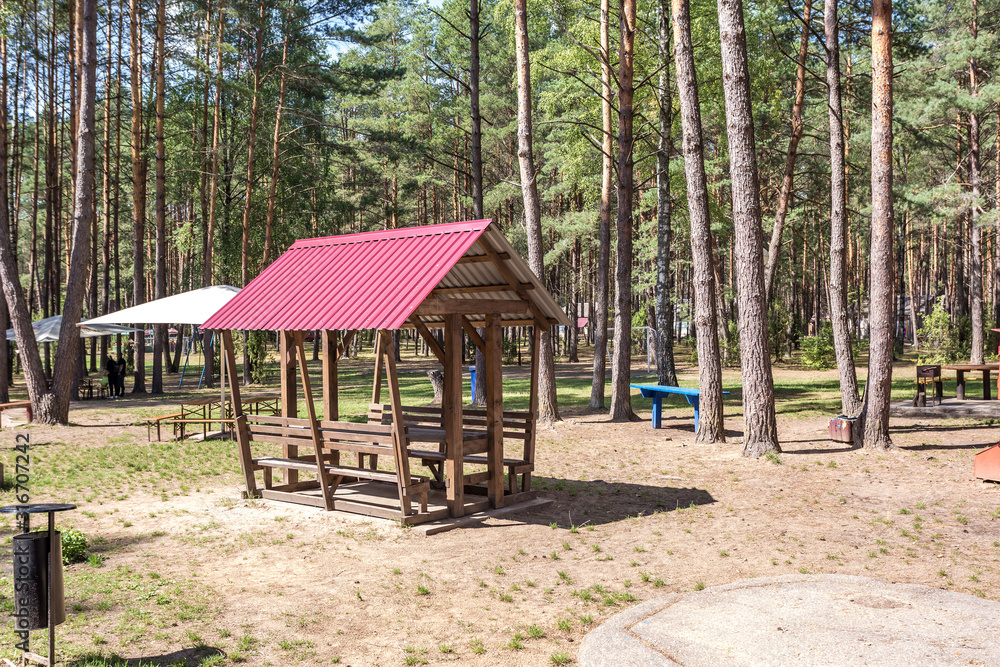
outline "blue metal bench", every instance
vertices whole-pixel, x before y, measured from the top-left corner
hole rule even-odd
[[[695,432],[697,433],[699,426],[700,411],[699,407],[700,395],[700,390],[696,389],[659,385],[647,385],[631,384],[630,387],[639,389],[643,398],[653,398],[652,419],[652,428],[657,429],[661,428],[662,414],[662,399],[670,395],[680,395],[685,397],[687,401],[694,409],[694,420]],[[728,395],[729,391],[723,391],[723,395]]]

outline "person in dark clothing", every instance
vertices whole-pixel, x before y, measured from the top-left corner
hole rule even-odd
[[[116,390],[117,397],[120,398],[124,396],[125,388],[125,384],[126,364],[123,358],[120,355],[117,364],[118,370]]]
[[[108,378],[109,397],[113,398],[117,398],[117,388],[120,374],[118,362],[111,357],[108,357],[105,367],[106,374]]]

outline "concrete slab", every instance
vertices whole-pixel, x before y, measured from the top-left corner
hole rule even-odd
[[[910,667],[966,665],[1000,665],[1000,603],[922,585],[894,584],[874,579],[842,575],[791,575],[747,581],[654,599],[615,616],[584,638],[577,661],[583,667],[719,667],[791,665],[841,667],[868,665]]]

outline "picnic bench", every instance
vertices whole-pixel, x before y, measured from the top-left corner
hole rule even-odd
[[[31,405],[30,400],[19,400],[5,403],[0,403],[0,418],[2,418],[2,412],[7,409],[27,408],[29,421],[31,420]]]
[[[661,428],[662,416],[662,399],[671,395],[680,395],[685,397],[689,405],[693,406],[695,433],[698,431],[700,419],[700,389],[686,388],[662,385],[649,385],[631,384],[630,387],[639,389],[643,398],[653,398],[652,419],[652,428],[657,429]],[[728,395],[729,391],[723,391],[723,395]]]
[[[313,423],[310,419],[244,414],[236,418],[240,429],[246,428],[247,443],[269,443],[292,447],[297,452],[299,448],[314,449],[312,455],[250,457],[251,471],[263,471],[264,488],[259,493],[266,499],[280,500],[334,509],[336,492],[341,483],[359,480],[389,484],[397,489],[399,509],[388,513],[379,505],[364,505],[355,500],[349,502],[351,511],[409,522],[413,514],[411,501],[418,502],[418,513],[426,513],[429,485],[426,478],[410,475],[408,457],[403,454],[408,446],[405,428],[398,432],[394,426],[322,420],[317,422],[318,434],[313,432]],[[297,481],[275,485],[272,472],[275,468],[315,473],[316,480]],[[392,457],[396,470],[378,470],[376,464],[378,454]],[[341,452],[359,454],[358,465],[343,465],[340,459]],[[320,495],[302,494],[307,489],[320,489]],[[364,465],[361,455],[369,456],[368,467]],[[252,453],[241,449],[242,457]]]
[[[446,442],[443,424],[443,409],[439,406],[401,406],[409,442],[436,446],[436,450],[408,448],[409,457],[417,459],[433,474],[435,485],[443,488],[445,481],[443,475],[443,465],[447,458]],[[463,408],[463,463],[478,465],[488,465],[487,413],[485,409],[475,409]],[[503,467],[507,470],[506,493],[511,494],[528,491],[529,485],[527,476],[534,470],[533,462],[527,460],[522,446],[522,455],[518,457],[503,457]],[[526,442],[531,439],[534,422],[529,411],[503,411],[503,436],[505,444],[508,440]],[[371,403],[368,415],[369,423],[392,424],[392,410],[389,404]],[[471,486],[484,483],[489,479],[489,471],[465,474],[465,484]]]

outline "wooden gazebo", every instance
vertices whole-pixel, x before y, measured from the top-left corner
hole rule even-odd
[[[221,333],[226,366],[235,369],[232,330],[278,330],[280,339],[281,417],[242,414],[238,382],[229,374],[241,465],[249,495],[397,519],[409,524],[456,516],[532,498],[540,332],[555,324],[570,325],[566,316],[505,238],[485,220],[299,240],[202,326]],[[402,328],[414,328],[443,366],[444,390],[440,407],[402,405],[390,332]],[[377,329],[375,376],[367,424],[339,421],[337,360],[357,330]],[[533,326],[529,411],[522,412],[503,410],[501,327]],[[486,356],[486,410],[473,410],[462,406],[462,331]],[[315,405],[306,366],[304,332],[320,330],[323,348],[321,420]],[[253,456],[256,442],[281,446],[281,456]],[[411,475],[410,460],[418,460],[429,470],[427,477]],[[297,410],[300,381],[308,414],[300,419]],[[384,371],[389,395],[385,404],[380,391]],[[444,329],[443,346],[430,330]],[[283,470],[283,480],[274,480],[273,469]],[[505,442],[524,444],[505,451]]]

